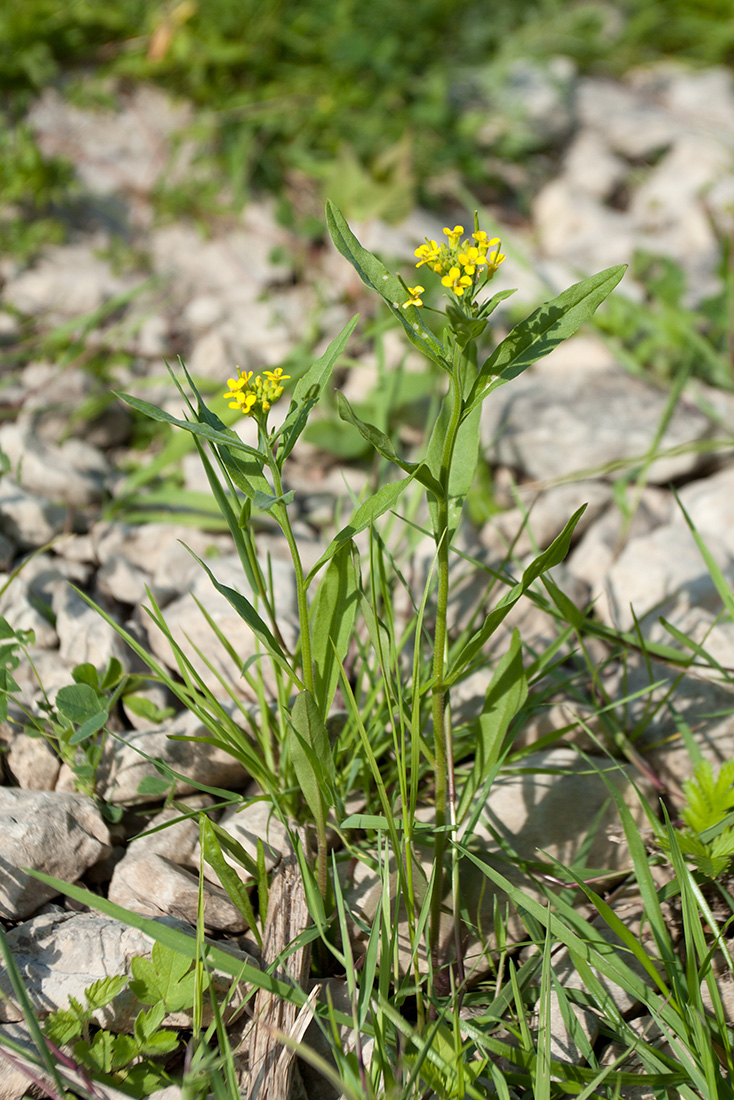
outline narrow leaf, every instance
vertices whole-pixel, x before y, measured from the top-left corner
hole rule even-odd
[[[340,665],[346,657],[352,635],[359,597],[358,582],[358,558],[353,543],[345,543],[337,551],[329,563],[317,590],[311,610],[313,633],[312,653],[314,664],[315,694],[320,713],[325,719],[328,715],[338,682]]]
[[[406,331],[408,337],[415,347],[445,370],[450,369],[446,351],[441,343],[427,327],[419,309],[412,306],[403,309],[403,304],[406,300],[406,291],[398,278],[390,274],[381,262],[361,245],[350,229],[339,208],[329,200],[326,205],[326,217],[328,229],[335,247],[352,265],[364,283],[379,294]]]
[[[483,400],[489,380],[494,377],[502,384],[516,377],[534,363],[548,355],[556,346],[575,333],[582,324],[591,317],[597,308],[617,285],[625,273],[626,265],[620,265],[605,270],[573,285],[551,301],[543,304],[514,328],[482,365],[469,402],[470,409]]]
[[[310,582],[323,565],[332,558],[339,548],[368,526],[383,514],[392,508],[413,478],[413,474],[403,479],[389,483],[383,486],[356,509],[349,522],[333,539],[322,556],[311,569],[306,579],[306,585]]]
[[[548,548],[539,555],[525,570],[521,581],[513,587],[500,604],[489,613],[481,627],[466,644],[456,658],[453,665],[444,682],[447,687],[456,682],[467,665],[479,652],[513,607],[525,593],[533,582],[544,572],[562,562],[567,555],[573,533],[586,507],[584,504],[571,518],[562,531]]]

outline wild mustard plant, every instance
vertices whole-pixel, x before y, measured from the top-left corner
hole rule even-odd
[[[270,428],[270,408],[284,393],[289,378],[280,368],[257,375],[241,371],[227,382],[226,403],[257,423],[257,445],[247,444],[206,405],[184,369],[195,399],[183,420],[129,396],[127,402],[156,419],[174,424],[193,434],[216,498],[235,540],[254,599],[210,579],[252,629],[274,669],[278,686],[277,743],[260,736],[264,759],[257,759],[257,747],[225,741],[272,796],[297,784],[317,834],[317,876],[308,888],[312,911],[321,923],[328,903],[327,818],[333,811],[338,824],[347,820],[326,725],[339,681],[360,730],[362,749],[383,806],[385,824],[398,866],[408,867],[403,898],[413,906],[410,843],[401,840],[368,732],[369,715],[363,723],[342,668],[354,639],[358,608],[378,655],[383,643],[378,611],[366,590],[355,537],[396,506],[408,485],[419,484],[425,492],[436,556],[432,633],[430,684],[433,750],[426,752],[421,705],[424,688],[413,686],[409,798],[403,799],[404,837],[410,837],[423,754],[432,768],[435,809],[434,870],[430,895],[429,945],[434,956],[438,946],[446,848],[472,809],[472,801],[498,767],[499,745],[526,692],[518,641],[512,647],[487,695],[474,764],[457,791],[453,760],[450,688],[482,661],[483,647],[513,606],[541,574],[563,559],[580,512],[459,646],[449,646],[450,558],[466,495],[471,487],[479,456],[479,418],[483,401],[578,329],[617,284],[625,269],[619,266],[582,281],[538,309],[486,355],[479,352],[492,312],[512,291],[487,296],[486,288],[504,260],[499,243],[476,224],[468,237],[460,225],[445,229],[446,242],[427,241],[416,250],[416,267],[436,277],[448,300],[443,313],[424,304],[422,284],[409,286],[358,243],[335,204],[327,204],[327,222],[334,244],[402,325],[410,342],[443,371],[447,385],[421,461],[407,461],[384,431],[360,418],[342,394],[336,394],[339,413],[399,474],[358,505],[310,570],[305,571],[288,512],[295,494],[284,487],[283,470],[357,322],[355,317],[293,387],[289,410],[278,428]],[[274,602],[256,552],[252,510],[266,511],[281,529],[289,549],[295,577],[300,631],[297,653],[288,652],[279,630]],[[451,845],[454,912],[459,912],[456,845]],[[423,652],[424,632],[416,627],[415,650]],[[205,454],[204,443],[211,445],[219,473]]]

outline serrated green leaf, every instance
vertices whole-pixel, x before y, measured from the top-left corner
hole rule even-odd
[[[129,980],[127,976],[109,976],[97,980],[85,989],[84,994],[88,1009],[93,1012],[106,1006],[127,987]]]
[[[160,1027],[165,1014],[163,1003],[159,1002],[152,1006],[149,1010],[141,1010],[136,1017],[134,1024],[134,1032],[135,1038],[141,1048]]]
[[[193,1003],[195,978],[189,959],[157,941],[153,946],[150,960],[144,957],[136,957],[131,960],[131,967],[134,978],[130,983],[129,988],[142,1004],[154,1005],[159,1002],[169,1013],[191,1008]]]
[[[44,1022],[43,1028],[46,1035],[58,1046],[66,1045],[81,1035],[82,1031],[82,1021],[77,1013],[70,1009],[60,1009],[51,1013]]]

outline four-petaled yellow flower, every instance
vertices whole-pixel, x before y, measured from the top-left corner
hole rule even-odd
[[[448,237],[448,245],[450,249],[455,250],[464,232],[464,226],[456,225],[453,230],[446,228],[443,229],[444,234]]]
[[[402,304],[402,309],[411,306],[421,307],[423,304],[422,300],[420,296],[426,289],[422,286],[418,285],[414,287],[406,287],[410,296],[408,300]]]
[[[271,406],[284,392],[283,382],[291,378],[283,374],[283,369],[279,367],[273,371],[265,370],[262,378],[259,374],[253,378],[253,371],[243,372],[238,368],[238,378],[227,380],[228,391],[224,395],[228,400],[229,407],[240,410],[244,415],[252,416],[261,411],[267,413]]]
[[[426,244],[420,246],[415,251],[415,255],[419,257],[419,261],[416,265],[417,268],[425,264],[429,264],[435,272],[439,272],[442,268],[440,260],[441,252],[441,248],[435,240],[427,241]]]
[[[471,286],[473,281],[471,275],[467,274],[462,275],[461,270],[458,266],[453,266],[441,281],[443,285],[453,290],[454,294],[460,297],[464,295],[466,288]]]

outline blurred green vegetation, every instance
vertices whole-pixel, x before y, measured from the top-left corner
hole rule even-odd
[[[598,0],[414,0],[410,5],[388,0],[333,0],[329,5],[309,0],[116,0],[112,5],[93,0],[5,0],[0,7],[0,87],[8,113],[18,119],[28,101],[50,82],[88,82],[90,74],[122,80],[150,80],[214,112],[214,147],[234,200],[244,199],[251,188],[280,192],[284,184],[297,188],[301,179],[349,178],[352,191],[365,193],[376,184],[384,189],[384,206],[403,207],[442,192],[441,177],[457,171],[470,186],[481,187],[488,165],[477,148],[474,116],[482,115],[481,89],[493,84],[487,68],[500,70],[515,58],[544,59],[559,54],[572,58],[581,69],[614,73],[666,54],[700,64],[730,62],[734,56],[734,0]],[[519,141],[516,156],[527,155],[525,143]]]

